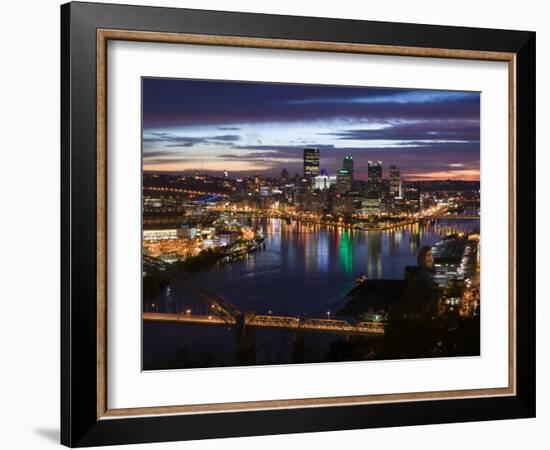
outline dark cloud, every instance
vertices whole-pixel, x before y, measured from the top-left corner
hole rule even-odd
[[[179,157],[184,157],[185,153],[180,151],[176,151],[170,150],[172,151],[160,150],[153,150],[149,151],[144,149],[143,154],[143,158],[148,160],[146,161],[148,161],[153,158],[172,157],[170,158]]]
[[[196,160],[192,158],[186,158],[182,156],[170,156],[156,157],[150,158],[144,156],[143,160],[144,164],[149,166],[154,165],[178,164],[184,163],[193,162]]]
[[[243,150],[251,150],[271,152],[276,152],[281,155],[288,154],[295,154],[296,151],[303,152],[304,148],[308,146],[312,146],[321,150],[335,148],[334,145],[327,144],[315,145],[311,144],[293,145],[264,145],[261,144],[257,145],[237,145],[233,146],[234,149]]]
[[[221,136],[216,136],[210,137],[207,139],[213,140],[227,142],[234,142],[239,140],[240,138],[240,136],[236,135],[219,135]]]
[[[224,128],[240,123],[285,122],[319,120],[334,118],[381,120],[401,118],[423,120],[479,118],[479,93],[473,93],[441,91],[422,90],[311,85],[195,80],[145,79],[143,87],[143,121],[145,129],[164,126],[213,125]],[[374,102],[356,101],[368,97],[378,99]],[[312,99],[322,99],[325,103],[310,103]]]
[[[191,136],[180,136],[165,132],[153,132],[143,138],[143,144],[163,143],[165,148],[191,147],[197,144],[206,144],[222,145],[238,141],[241,137],[237,135],[228,135],[206,136],[199,137]]]
[[[330,133],[319,133],[330,136],[343,140],[393,140],[408,141],[412,142],[416,140],[425,141],[435,141],[450,140],[471,141],[478,142],[480,137],[480,128],[478,122],[453,120],[451,121],[439,121],[436,120],[427,122],[399,123],[378,130],[368,129],[363,129],[343,130]]]

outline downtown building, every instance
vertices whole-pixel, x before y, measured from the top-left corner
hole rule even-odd
[[[314,178],[320,175],[320,153],[318,148],[309,147],[304,149],[303,156],[303,178],[309,181],[311,185]]]
[[[398,167],[394,165],[390,165],[390,169],[389,192],[391,197],[396,198],[402,198],[403,194],[402,189],[402,183],[400,171]]]
[[[382,185],[382,161],[370,161],[369,159],[368,164],[367,174],[368,190],[371,191],[380,192]]]
[[[342,168],[338,170],[336,186],[336,192],[340,194],[346,193],[352,190],[353,185],[354,173],[354,165],[353,158],[348,155],[343,160]]]
[[[316,190],[328,190],[335,181],[333,177],[330,177],[324,169],[323,168],[320,173],[320,175],[316,176],[313,180],[313,189]]]

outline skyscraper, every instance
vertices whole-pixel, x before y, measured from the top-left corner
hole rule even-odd
[[[368,182],[369,190],[375,191],[379,191],[381,189],[382,177],[382,161],[368,161]]]
[[[281,171],[281,181],[282,183],[286,183],[287,182],[289,178],[289,174],[287,169],[286,168]]]
[[[327,171],[322,170],[321,171],[320,175],[319,175],[313,179],[313,188],[315,189],[324,190],[329,189],[331,184],[330,179],[326,172]]]
[[[320,174],[320,159],[319,148],[309,148],[305,148],[303,153],[304,171],[303,175],[306,180],[311,180]]]
[[[343,194],[352,190],[353,178],[354,164],[352,156],[347,155],[343,160],[342,168],[338,170],[337,175],[337,180],[336,189],[337,193]]]
[[[346,170],[350,176],[352,182],[353,184],[354,174],[354,164],[353,157],[349,155],[346,155],[344,159],[342,168]]]
[[[390,165],[390,172],[389,191],[391,196],[395,198],[402,198],[402,183],[401,179],[400,170],[396,165]]]
[[[337,178],[337,184],[336,189],[337,193],[342,194],[347,192],[352,189],[352,176],[347,169],[343,168],[338,171]]]

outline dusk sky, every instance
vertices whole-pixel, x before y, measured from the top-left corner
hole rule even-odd
[[[311,146],[320,148],[321,167],[333,176],[341,166],[344,155],[352,155],[355,162],[355,179],[366,179],[367,160],[382,160],[386,178],[391,164],[400,166],[403,178],[411,180],[448,179],[479,180],[480,98],[479,92],[443,91],[246,82],[213,81],[144,78],[143,84],[143,170],[185,172],[198,170],[212,174],[220,174],[226,169],[231,176],[253,175],[278,176],[284,167],[291,175],[303,173],[303,147]]]

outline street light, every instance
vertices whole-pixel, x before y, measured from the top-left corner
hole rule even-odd
[[[331,312],[330,311],[327,311],[326,315],[327,313],[327,319],[331,320],[330,319]]]

